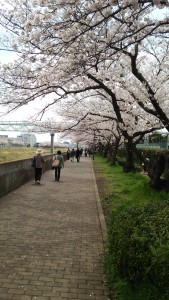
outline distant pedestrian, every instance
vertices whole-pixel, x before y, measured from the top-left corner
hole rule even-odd
[[[88,152],[89,158],[91,155],[91,149],[89,147]]]
[[[70,155],[71,159],[71,162],[74,162],[75,152],[74,147],[71,151]]]
[[[42,173],[43,166],[45,162],[44,157],[42,155],[42,150],[40,149],[38,149],[36,153],[36,156],[34,157],[35,159],[35,184],[39,184],[40,186],[40,184]]]
[[[85,147],[85,157],[87,157],[88,151],[87,147],[86,149]]]
[[[83,154],[83,148],[81,148],[80,151],[81,152],[80,156],[84,155]]]
[[[67,160],[69,160],[71,151],[70,150],[68,147],[67,152]]]
[[[64,169],[64,159],[62,155],[60,149],[59,151],[58,149],[57,154],[54,158],[55,161],[55,159],[59,161],[59,163],[57,167],[55,169],[55,181],[59,181],[60,180],[61,170],[63,167]]]
[[[80,160],[80,156],[81,152],[80,152],[79,148],[77,148],[76,152],[76,156],[75,154],[77,161],[78,163]]]

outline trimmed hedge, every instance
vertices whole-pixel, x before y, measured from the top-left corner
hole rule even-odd
[[[160,202],[132,208],[125,210],[120,210],[112,213],[110,217],[110,223],[108,227],[108,243],[107,260],[109,264],[112,263],[115,273],[126,280],[132,287],[136,286],[148,284],[154,287],[161,294],[166,294],[169,287],[169,201],[160,201]],[[111,266],[109,266],[109,270],[111,270]]]
[[[168,153],[168,149],[156,148],[137,148],[138,152],[143,153],[145,157],[149,158],[151,160],[155,160],[157,156],[161,153],[166,154],[164,153]],[[118,150],[118,154],[119,158],[123,158],[125,157],[125,153],[124,148],[119,148]],[[135,154],[134,155],[134,161],[138,163],[139,161]]]

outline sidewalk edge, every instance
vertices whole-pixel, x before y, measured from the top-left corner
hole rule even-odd
[[[98,211],[98,212],[100,223],[101,230],[103,241],[104,247],[107,240],[107,228],[104,215],[103,212],[103,211],[100,198],[97,185],[96,180],[96,179],[93,166],[92,161],[91,162],[92,170],[93,174],[94,190],[95,192],[96,200]]]

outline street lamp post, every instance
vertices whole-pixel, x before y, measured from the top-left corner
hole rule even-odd
[[[54,154],[54,133],[51,133],[51,154]]]

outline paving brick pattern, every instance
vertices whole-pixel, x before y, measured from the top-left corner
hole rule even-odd
[[[97,201],[98,201],[96,192],[91,159],[82,157],[80,163],[67,161],[61,175],[61,182],[54,182],[54,171],[50,171],[42,175],[42,186],[36,186],[33,181],[29,182],[0,199],[0,300],[10,299],[23,300],[72,300],[76,299],[87,300],[91,299],[104,300],[108,299],[106,286],[103,271],[103,238]]]

